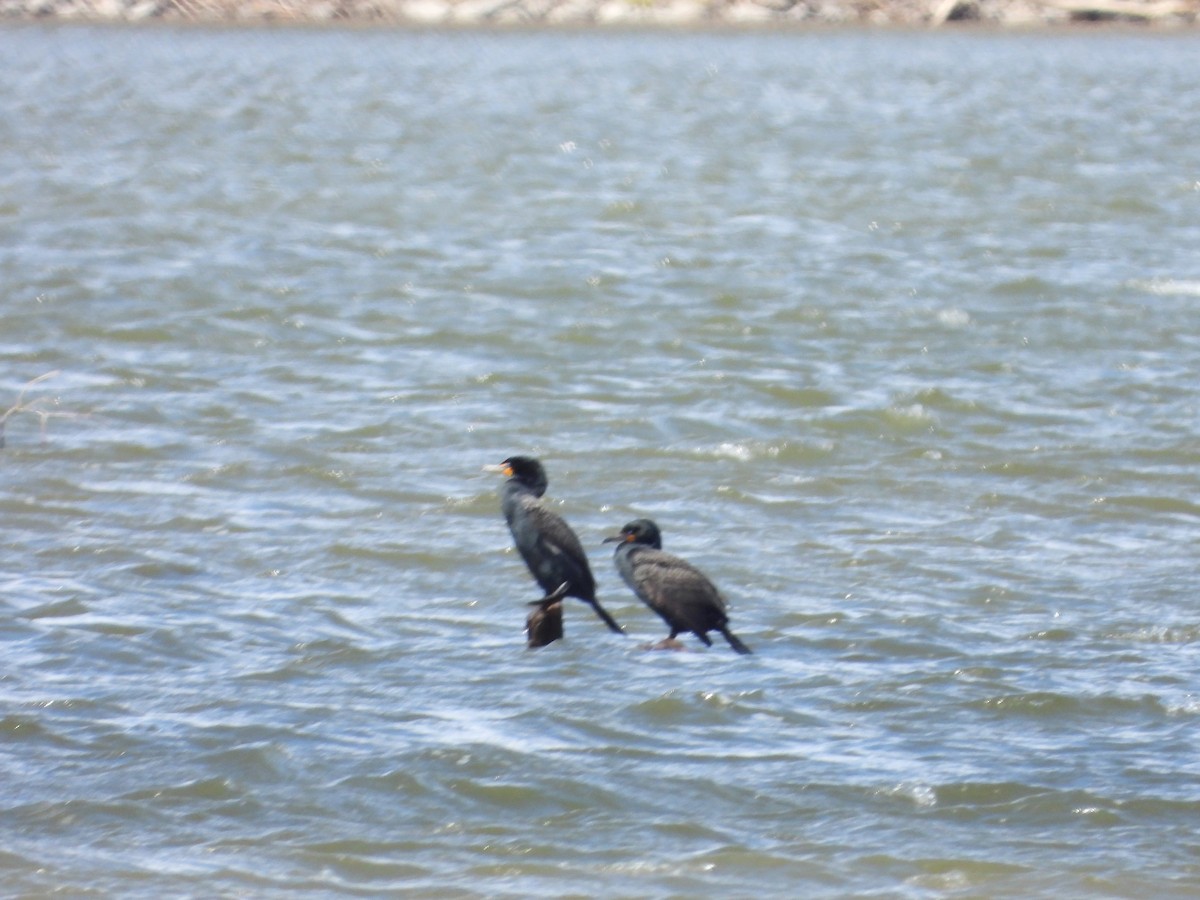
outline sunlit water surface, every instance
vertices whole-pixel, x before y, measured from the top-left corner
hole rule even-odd
[[[1149,35],[622,35],[6,28],[0,36],[0,410],[24,397],[0,453],[0,879],[8,896],[404,896],[1195,897],[1200,890],[1200,615],[1196,561],[1200,528],[1200,43]],[[487,465],[519,451],[544,458],[553,506],[573,523],[591,554],[603,602],[630,632],[621,639],[574,601],[559,645],[523,650],[524,603],[539,595],[510,544]],[[750,658],[688,639],[688,652],[646,652],[666,628],[620,584],[601,538],[638,515],[657,519],[668,543],[723,587]]]

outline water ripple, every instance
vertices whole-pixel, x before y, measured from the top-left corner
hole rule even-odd
[[[10,28],[0,102],[0,267],[5,283],[0,411],[27,401],[6,419],[0,511],[8,563],[0,573],[1,867],[14,894],[489,897],[630,896],[1194,896],[1199,626],[1193,613],[1197,483],[1194,188],[1197,57],[1187,42],[1146,34],[1006,38],[980,34],[610,35],[78,29]],[[610,635],[581,602],[565,606],[566,640],[533,653],[524,648],[525,605],[540,594],[510,542],[488,465],[519,451],[541,455],[551,475],[547,501],[574,525],[591,559],[601,599],[629,634]],[[649,652],[665,627],[620,581],[602,538],[638,515],[657,519],[669,550],[694,561],[722,588],[752,658],[685,639],[686,652]]]

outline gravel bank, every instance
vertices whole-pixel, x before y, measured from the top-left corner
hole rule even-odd
[[[928,27],[963,21],[1026,28],[1101,21],[1140,23],[1161,28],[1194,27],[1200,20],[1200,0],[0,0],[0,20],[64,20],[110,22],[188,21],[202,23],[344,23],[431,26],[515,26],[612,27],[842,25],[909,27]]]

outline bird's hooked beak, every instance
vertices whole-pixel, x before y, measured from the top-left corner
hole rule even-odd
[[[492,464],[490,465],[484,465],[481,470],[492,473],[504,475],[506,477],[511,477],[513,474],[513,470],[511,466],[506,464]]]
[[[629,542],[634,540],[634,534],[619,533],[619,534],[607,536],[603,539],[602,544],[606,543],[615,542],[620,543]]]

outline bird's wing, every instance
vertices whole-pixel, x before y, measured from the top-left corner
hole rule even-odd
[[[725,605],[716,587],[703,573],[687,562],[663,551],[648,549],[637,553],[633,560],[633,576],[637,592],[652,605],[660,607],[680,598],[698,597],[707,599],[723,610]]]
[[[557,552],[562,552],[579,557],[585,556],[582,545],[578,537],[562,517],[550,510],[540,502],[534,502],[527,506],[530,518],[547,547],[551,548]]]
[[[524,504],[527,515],[527,522],[536,538],[540,552],[546,557],[556,559],[578,591],[590,595],[594,590],[594,581],[588,566],[586,554],[578,537],[562,517],[556,514],[535,498],[527,498]],[[526,558],[532,568],[539,568],[539,560]],[[559,585],[544,586],[549,592]]]

